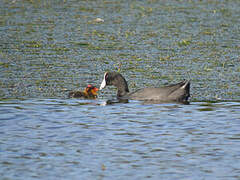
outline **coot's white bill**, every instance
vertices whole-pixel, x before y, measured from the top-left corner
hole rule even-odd
[[[106,87],[106,82],[105,77],[107,73],[105,73],[104,76],[103,80],[100,86],[99,90],[101,90]]]

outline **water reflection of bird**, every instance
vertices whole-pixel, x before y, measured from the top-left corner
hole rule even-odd
[[[110,85],[116,86],[118,90],[117,97],[120,99],[131,99],[148,101],[169,102],[171,101],[187,103],[190,95],[190,82],[186,80],[183,81],[176,84],[169,85],[167,86],[155,88],[146,88],[140,89],[134,92],[129,92],[127,81],[125,79],[120,73],[114,72],[107,72],[104,74],[104,78],[101,84],[100,89],[100,90],[104,88],[105,86]]]
[[[83,98],[90,99],[94,99],[98,96],[97,95],[98,88],[94,87],[96,86],[88,85],[85,89],[84,91],[73,91],[69,92],[69,93],[68,97],[71,98]]]

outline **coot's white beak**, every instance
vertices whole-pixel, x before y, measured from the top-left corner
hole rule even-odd
[[[105,76],[100,86],[99,90],[101,90],[106,87],[106,85]]]
[[[99,90],[101,90],[106,87],[106,78],[107,72],[105,72],[103,80],[100,86]]]

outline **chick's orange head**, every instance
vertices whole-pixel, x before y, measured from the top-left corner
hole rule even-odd
[[[94,86],[93,86],[89,84],[89,86],[88,84],[85,90],[88,94],[91,94],[95,96],[97,95],[97,91],[100,90]]]

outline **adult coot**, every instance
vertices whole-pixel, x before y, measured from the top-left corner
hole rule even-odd
[[[116,72],[105,72],[104,77],[100,87],[100,91],[108,85],[112,85],[116,87],[117,89],[117,97],[120,99],[129,99],[140,100],[149,101],[170,102],[180,102],[187,103],[190,96],[190,81],[186,80],[183,81],[176,84],[174,84],[162,87],[154,88],[156,87],[146,88],[140,89],[133,92],[129,92],[127,81],[125,79],[120,73]]]

